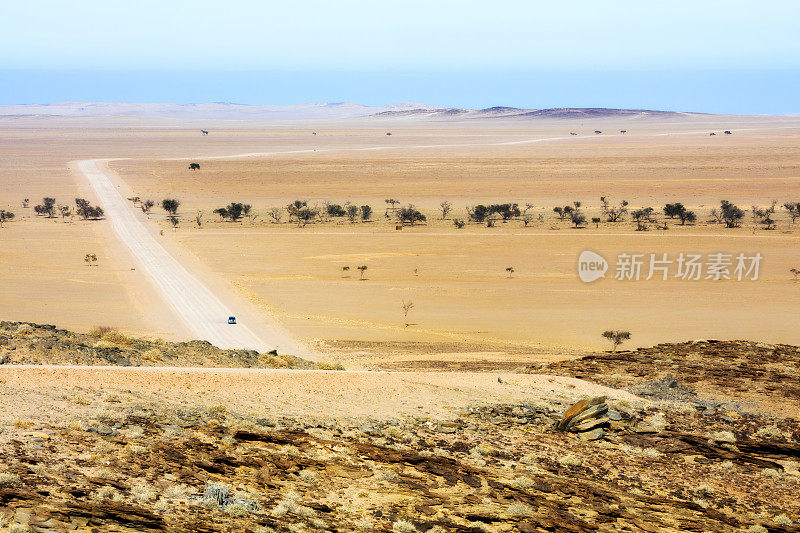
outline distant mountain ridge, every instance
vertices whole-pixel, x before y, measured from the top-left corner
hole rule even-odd
[[[498,106],[477,110],[445,107],[416,103],[404,103],[381,106],[368,106],[346,102],[334,103],[313,103],[293,105],[248,105],[220,102],[193,104],[159,103],[121,103],[63,102],[65,103],[9,105],[0,106],[0,116],[29,117],[133,117],[249,121],[273,121],[347,119],[367,117],[387,118],[464,119],[525,119],[546,118],[555,119],[615,117],[626,118],[700,115],[695,113],[634,109],[576,108],[528,109]]]
[[[376,114],[376,116],[393,117],[425,117],[430,118],[454,116],[465,118],[552,118],[557,119],[622,117],[655,117],[701,115],[701,113],[691,113],[668,111],[637,109],[593,108],[563,108],[529,109],[497,106],[478,110],[461,109],[457,108],[387,110]]]

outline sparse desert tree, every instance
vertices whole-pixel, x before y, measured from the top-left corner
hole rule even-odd
[[[307,207],[303,207],[298,211],[297,215],[298,223],[298,227],[303,227],[315,219],[319,214],[319,209]]]
[[[618,206],[611,206],[610,201],[604,196],[600,198],[603,212],[606,216],[608,222],[618,222],[622,220],[627,210],[628,203],[626,200],[622,200]]]
[[[199,163],[193,162],[189,164],[189,169],[192,170],[199,170],[200,168],[200,167]]]
[[[346,212],[348,220],[352,223],[354,223],[358,220],[359,216],[359,211],[360,211],[358,206],[354,204],[348,203],[345,207]]]
[[[652,215],[654,210],[650,207],[645,207],[647,208],[638,209],[631,211],[631,216],[637,225],[636,231],[645,231],[648,229],[647,224],[649,222],[654,222]]]
[[[134,204],[134,207],[137,207],[141,201],[141,198],[137,196],[133,197],[126,198]]]
[[[784,209],[786,209],[791,219],[792,223],[795,223],[798,217],[800,217],[800,202],[787,202],[783,204]]]
[[[511,266],[507,267],[506,266],[505,270],[508,274],[508,278],[510,279],[515,271],[515,269]]]
[[[484,223],[491,213],[490,208],[482,204],[479,204],[471,207],[467,207],[467,211],[469,219],[474,222],[479,223]]]
[[[25,198],[24,200],[23,198],[22,207],[24,208],[28,208],[29,206],[30,199],[29,198]]]
[[[280,223],[282,219],[282,215],[283,211],[280,208],[274,207],[267,211],[268,216],[271,218],[273,223]]]
[[[243,216],[250,218],[251,216],[252,206],[249,204],[243,204],[242,211]]]
[[[720,211],[719,211],[722,222],[724,222],[727,228],[734,228],[739,226],[741,221],[744,216],[744,212],[740,208],[726,200],[722,200],[720,206]]]
[[[766,230],[772,230],[776,228],[775,220],[770,216],[774,214],[775,206],[775,202],[770,208],[761,209],[756,206],[751,206],[754,223],[762,224]]]
[[[299,218],[300,211],[308,205],[306,201],[302,200],[296,200],[286,206],[287,213],[289,214],[289,221],[291,222],[292,218]]]
[[[46,215],[47,218],[52,218],[55,216],[56,202],[55,198],[49,197],[44,197],[41,204],[34,206],[34,210],[37,215]]]
[[[408,224],[413,225],[418,222],[426,222],[426,216],[416,209],[413,205],[409,204],[410,205],[402,207],[397,210],[397,216],[399,221],[403,224]]]
[[[671,219],[675,218],[681,210],[686,210],[682,203],[674,203],[672,204],[668,203],[663,207],[663,211],[665,216]]]
[[[442,220],[445,220],[452,209],[452,205],[449,201],[445,200],[440,203],[439,207],[442,214]]]
[[[9,220],[12,220],[15,216],[13,212],[8,211],[4,210],[0,210],[0,227],[3,227],[3,223]]]
[[[97,262],[97,258],[96,254],[90,254],[86,253],[84,257],[84,260],[87,265],[87,266],[91,266]]]
[[[397,208],[396,206],[400,203],[398,200],[391,198],[387,199],[384,200],[387,205],[386,211],[388,215],[388,210],[393,210]]]
[[[598,217],[594,217],[591,219],[592,223],[595,223],[597,229],[598,227],[599,229],[599,224],[601,221],[602,220]]]
[[[493,214],[499,214],[503,220],[509,220],[513,218],[521,215],[521,211],[517,203],[506,203],[502,204],[493,204],[488,207],[490,215]]]
[[[152,208],[155,204],[152,200],[145,200],[147,201],[143,201],[140,205],[142,212],[146,214],[149,213]]]
[[[163,199],[161,205],[162,209],[166,211],[169,215],[175,215],[180,205],[180,201],[176,199]]]
[[[341,268],[343,272],[344,273],[345,273],[349,272],[350,268],[349,266],[342,266]],[[346,274],[344,274],[343,277],[350,277]]]
[[[796,268],[792,268],[788,271],[793,274],[793,279],[794,281],[798,281],[798,276],[800,276],[800,269]]]
[[[340,204],[326,203],[325,206],[325,212],[328,216],[333,217],[342,217],[347,216],[347,212]]]
[[[195,221],[198,228],[202,228],[202,221],[204,213],[202,211],[198,210],[196,213],[195,217]]]
[[[172,224],[173,228],[177,228],[177,225],[178,227],[180,221],[178,217],[174,215],[170,215],[169,218],[170,223]]]
[[[367,205],[363,205],[360,207],[361,219],[364,222],[370,221],[373,212],[371,206]]]
[[[364,280],[364,276],[365,272],[368,268],[369,267],[365,265],[362,265],[357,267],[357,268],[360,272],[360,280]]]
[[[465,225],[465,224],[464,220],[456,218],[454,218],[453,221],[454,226],[458,229],[462,229]]]
[[[65,205],[59,205],[58,208],[59,213],[62,217],[62,221],[65,222],[67,217],[72,217],[72,212],[69,206]]]
[[[569,217],[571,217],[571,215],[577,208],[568,205],[563,207],[558,206],[553,208],[553,212],[555,212],[559,218],[559,220],[564,220]]]
[[[535,217],[531,214],[524,211],[521,218],[524,227],[525,227],[529,226],[532,221],[533,223],[534,218]]]
[[[587,220],[585,215],[580,210],[576,208],[570,214],[570,219],[575,228],[581,227],[585,225]]]
[[[616,351],[617,347],[623,343],[631,338],[631,334],[629,331],[615,330],[608,330],[603,332],[602,336],[611,342],[612,346],[612,351]]]
[[[696,216],[694,212],[687,209],[683,204],[678,202],[679,203],[667,204],[663,207],[664,214],[669,218],[680,218],[681,224],[685,226],[686,222],[693,223],[696,221]]]
[[[410,310],[414,307],[414,305],[413,301],[403,301],[402,306],[401,306],[403,310],[404,316],[404,327],[407,327],[406,328],[410,325],[408,322],[408,314]]]
[[[76,213],[85,220],[95,220],[99,219],[105,214],[102,208],[98,206],[92,206],[87,199],[80,198],[75,198],[76,208]]]
[[[227,218],[234,222],[238,221],[242,217],[244,213],[244,204],[237,202],[232,202],[227,206],[223,208],[219,208],[214,211],[214,213],[219,214],[223,219]]]

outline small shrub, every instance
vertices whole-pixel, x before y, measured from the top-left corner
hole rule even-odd
[[[307,469],[303,469],[299,474],[300,479],[305,482],[310,483],[314,483],[317,481],[318,475],[315,471]]]
[[[729,443],[733,444],[737,441],[733,433],[729,431],[718,431],[720,432],[715,432],[711,434],[711,439],[716,442]]]
[[[4,473],[0,473],[0,486],[9,486],[16,485],[20,483],[20,479],[19,475],[7,472],[2,472]]]
[[[241,505],[237,504],[234,504],[225,506],[224,511],[229,514],[233,516],[240,517],[248,516],[250,513],[246,508]]]
[[[513,516],[518,517],[532,516],[534,514],[532,508],[528,505],[521,503],[517,502],[512,504],[508,507],[508,513]]]
[[[454,218],[453,221],[454,226],[458,229],[462,229],[465,225],[465,221],[462,219]]]
[[[161,498],[154,504],[153,509],[155,513],[162,514],[169,512],[170,508],[169,503],[165,499]]]
[[[88,335],[97,338],[102,338],[106,334],[118,331],[114,328],[109,326],[94,326],[89,330]]]
[[[617,347],[623,343],[631,338],[631,334],[629,331],[615,330],[607,330],[602,333],[602,337],[607,339],[611,342],[612,346],[612,351],[616,351]]]
[[[203,499],[204,503],[213,503],[223,507],[227,503],[230,498],[230,486],[228,485],[216,482],[207,482],[204,489]]]
[[[184,499],[188,496],[193,492],[192,488],[187,485],[182,484],[178,485],[172,485],[166,488],[164,492],[164,496],[168,498],[175,499]]]
[[[418,530],[411,522],[401,519],[400,519],[393,523],[392,531],[396,533],[414,533]]]
[[[104,501],[109,500],[117,502],[123,499],[122,495],[112,486],[104,486],[94,494],[94,499],[98,501]]]
[[[529,489],[534,486],[534,481],[527,477],[515,477],[509,484],[515,488],[524,490]]]
[[[151,487],[145,484],[140,484],[131,487],[131,496],[135,501],[140,502],[146,502],[151,500],[155,498],[156,494],[155,490]]]
[[[563,456],[558,459],[559,463],[565,466],[579,466],[583,463],[580,458],[573,454],[569,454],[564,456]]]

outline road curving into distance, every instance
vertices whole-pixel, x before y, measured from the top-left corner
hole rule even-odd
[[[225,295],[213,293],[210,288],[194,275],[161,245],[155,232],[150,226],[143,214],[134,209],[122,195],[106,172],[105,165],[111,159],[93,159],[76,162],[76,166],[92,187],[115,233],[132,254],[141,269],[159,291],[164,300],[194,338],[207,341],[220,348],[252,349],[261,352],[277,349],[280,353],[307,355],[304,349],[278,322],[260,323],[257,328],[248,327],[248,320],[241,320],[239,314],[224,301]],[[237,325],[227,324],[227,317],[237,315]]]

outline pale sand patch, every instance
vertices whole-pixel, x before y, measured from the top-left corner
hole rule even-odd
[[[10,389],[33,390],[84,388],[129,391],[139,394],[153,394],[170,403],[188,399],[207,406],[224,405],[233,411],[259,416],[300,415],[339,418],[372,418],[385,419],[412,416],[452,419],[459,410],[470,407],[503,403],[572,402],[586,395],[601,395],[633,402],[642,400],[626,392],[609,388],[572,378],[523,374],[501,374],[502,384],[495,373],[365,372],[229,369],[189,369],[110,367],[21,367],[9,365],[0,367],[2,386]],[[35,415],[34,407],[10,406],[0,415],[8,420]]]

